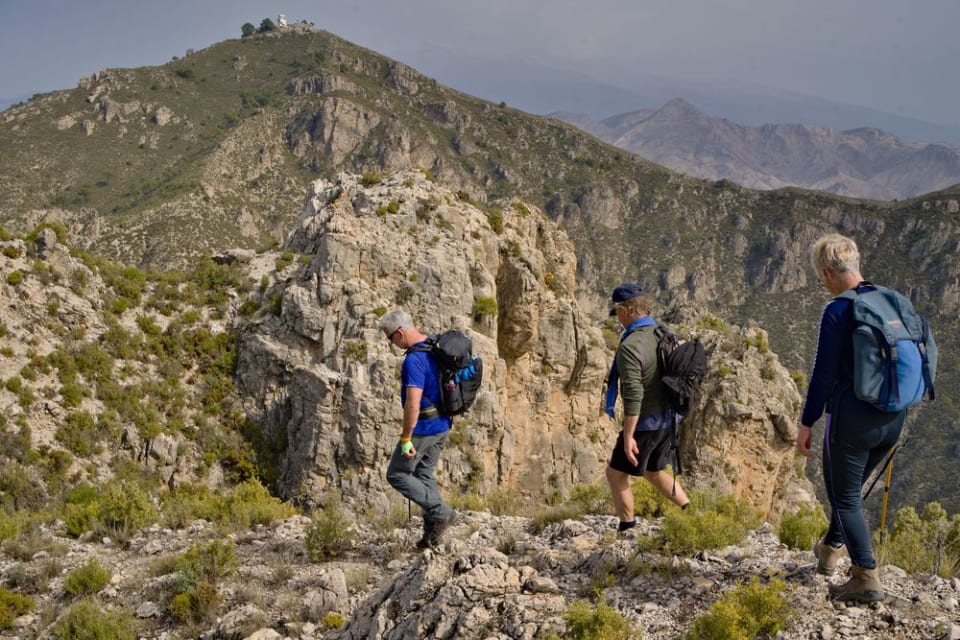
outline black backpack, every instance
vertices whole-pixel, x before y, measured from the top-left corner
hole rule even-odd
[[[462,415],[471,407],[478,393],[482,381],[483,369],[481,356],[472,356],[472,341],[460,331],[451,330],[441,334],[427,337],[426,345],[415,345],[406,352],[417,351],[429,352],[440,372],[441,401],[439,406],[434,405],[421,409],[420,418],[431,418],[437,415],[448,416]]]
[[[657,341],[657,358],[665,400],[668,407],[678,419],[671,419],[672,431],[672,447],[675,453],[676,473],[682,473],[679,452],[676,439],[676,426],[694,408],[697,393],[707,370],[707,357],[705,349],[698,339],[684,340],[664,325],[658,324],[655,330]]]
[[[659,323],[655,330],[657,341],[657,359],[666,401],[671,409],[680,416],[686,416],[695,404],[696,394],[707,371],[707,358],[705,350],[699,340],[684,340],[666,326]]]

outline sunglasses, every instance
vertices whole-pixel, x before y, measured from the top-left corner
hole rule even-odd
[[[388,337],[388,342],[392,344],[393,342],[394,337],[401,331],[401,327],[397,327]]]

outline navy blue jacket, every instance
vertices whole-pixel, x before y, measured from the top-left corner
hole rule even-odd
[[[807,391],[806,399],[801,418],[801,424],[810,427],[821,417],[825,410],[832,412],[874,414],[877,410],[868,403],[856,399],[852,392],[853,348],[852,336],[855,329],[852,311],[852,301],[847,299],[833,299],[825,305],[820,321],[816,356]],[[855,289],[859,293],[875,289],[872,284],[861,282]]]

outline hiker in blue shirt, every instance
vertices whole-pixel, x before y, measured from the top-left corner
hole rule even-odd
[[[656,321],[651,318],[652,301],[643,295],[642,288],[636,283],[626,283],[613,290],[611,316],[616,316],[624,331],[608,378],[605,412],[613,419],[617,394],[622,395],[623,411],[622,427],[606,470],[606,477],[612,493],[616,514],[619,519],[618,531],[622,532],[636,526],[631,478],[642,476],[665,496],[684,509],[690,501],[677,481],[665,470],[670,458],[673,415],[663,403],[661,382],[657,359]]]
[[[829,528],[823,539],[814,546],[818,574],[833,575],[845,547],[851,556],[850,579],[841,585],[830,585],[830,595],[842,601],[870,602],[881,600],[886,596],[880,583],[871,545],[870,531],[864,515],[861,494],[862,486],[900,437],[906,412],[884,412],[855,397],[852,388],[854,323],[851,299],[834,298],[825,305],[819,324],[817,349],[796,443],[799,452],[809,458],[813,426],[826,411],[822,460],[824,480],[831,508]],[[821,284],[834,296],[853,289],[859,293],[875,288],[861,276],[859,251],[853,240],[838,234],[831,234],[816,240],[811,250],[811,263]]]
[[[384,315],[378,326],[391,344],[407,350],[401,370],[401,404],[403,408],[403,422],[400,436],[388,466],[386,478],[390,485],[405,497],[417,504],[423,511],[423,536],[416,546],[422,549],[435,547],[440,544],[443,533],[454,523],[458,513],[443,502],[435,475],[435,471],[452,423],[452,417],[439,415],[436,408],[440,402],[439,370],[428,352],[409,350],[413,347],[426,343],[427,336],[415,328],[409,314],[399,308]]]

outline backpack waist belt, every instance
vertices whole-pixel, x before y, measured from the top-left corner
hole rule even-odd
[[[431,405],[427,407],[421,407],[419,414],[419,419],[431,419],[439,417],[439,412],[435,405]]]

